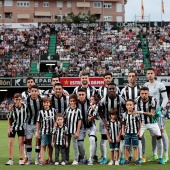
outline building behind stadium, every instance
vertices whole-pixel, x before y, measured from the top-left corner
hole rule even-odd
[[[114,22],[124,22],[125,20],[125,12],[124,8],[126,3],[127,3],[127,0],[98,0],[100,1],[92,0],[65,0],[61,1],[57,0],[29,0],[31,1],[25,0],[2,0],[4,1],[0,1],[0,23],[31,23],[36,22],[34,23],[41,22],[56,22],[58,18],[63,19],[68,17],[71,12],[72,12],[76,15],[80,12],[83,14],[87,14],[89,10],[90,12],[96,16],[97,20],[97,22],[107,21]]]

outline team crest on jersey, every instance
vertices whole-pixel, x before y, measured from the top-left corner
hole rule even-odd
[[[156,88],[156,85],[153,87]]]

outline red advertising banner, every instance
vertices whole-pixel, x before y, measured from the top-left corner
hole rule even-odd
[[[79,77],[61,77],[60,80],[61,84],[65,87],[71,87],[80,86],[81,84],[81,78]],[[104,78],[102,77],[89,77],[89,85],[97,87],[103,86],[104,84]]]

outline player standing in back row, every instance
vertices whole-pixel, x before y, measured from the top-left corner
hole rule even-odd
[[[101,86],[98,90],[98,93],[100,97],[100,99],[104,97],[106,97],[108,91],[107,87],[108,89],[108,84],[112,82],[113,81],[113,77],[111,72],[107,72],[104,74],[104,78],[105,86]],[[116,94],[120,94],[120,90],[116,85]]]
[[[30,95],[31,91],[31,86],[34,85],[35,85],[35,81],[33,77],[27,77],[26,81],[26,85],[28,89],[23,92],[21,93],[23,94],[21,94],[24,101],[25,103],[27,99]],[[40,97],[41,95],[42,97],[43,90],[38,89]]]
[[[82,71],[81,80],[81,84],[82,82],[81,86],[75,87],[74,92],[73,90],[73,94],[78,94],[78,90],[82,88],[86,90],[87,99],[90,99],[91,96],[98,93],[97,92],[97,91],[95,87],[91,86],[88,84],[89,80],[89,78],[88,73],[84,71],[83,73]]]
[[[43,94],[49,97],[54,94],[55,94],[54,90],[54,86],[56,83],[60,83],[60,77],[56,76],[58,75],[53,75],[55,76],[52,76],[51,81],[52,88],[45,91],[44,92]],[[63,88],[63,93],[66,97],[67,96],[70,94],[65,90]]]

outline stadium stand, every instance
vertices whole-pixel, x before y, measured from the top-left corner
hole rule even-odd
[[[33,76],[38,76],[41,74],[45,75],[49,77],[57,70],[60,76],[71,76],[75,77],[80,75],[82,70],[85,70],[89,72],[90,76],[102,76],[107,69],[112,72],[114,76],[123,76],[128,74],[128,70],[132,69],[137,72],[139,76],[145,74],[145,70],[150,66],[157,70],[155,74],[165,76],[170,75],[170,69],[169,65],[170,61],[170,56],[169,52],[170,42],[169,36],[170,31],[169,27],[148,30],[148,32],[127,30],[123,29],[119,31],[100,27],[95,27],[94,29],[86,28],[79,28],[73,24],[72,24],[70,29],[67,24],[56,24],[54,29],[50,32],[51,28],[49,24],[43,24],[38,29],[32,28],[29,30],[20,31],[7,29],[1,30],[0,35],[1,35],[0,40],[0,76],[12,77],[19,76],[28,76],[29,74]],[[56,69],[53,68],[52,73],[39,72],[39,58],[44,55],[45,56],[60,55],[59,60],[56,64]]]

